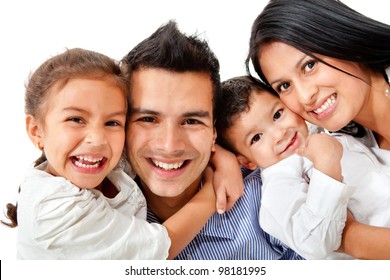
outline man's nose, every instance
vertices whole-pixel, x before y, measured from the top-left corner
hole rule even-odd
[[[166,153],[174,153],[179,151],[183,151],[185,146],[185,134],[182,130],[181,128],[174,124],[168,124],[161,127],[156,136],[156,140],[157,148],[158,149],[165,152]]]

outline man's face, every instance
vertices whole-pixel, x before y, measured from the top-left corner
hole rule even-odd
[[[165,197],[176,197],[186,192],[196,189],[201,179],[201,175],[207,164],[214,146],[216,136],[213,125],[213,117],[212,113],[213,105],[212,83],[210,78],[205,74],[193,72],[176,73],[160,69],[151,68],[136,70],[132,75],[131,92],[131,105],[133,109],[130,118],[126,138],[127,156],[134,170],[141,179],[144,188],[148,188],[154,195]]]

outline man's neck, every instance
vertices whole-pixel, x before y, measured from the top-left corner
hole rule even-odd
[[[161,223],[165,222],[166,220],[182,208],[186,203],[190,201],[195,194],[199,191],[199,187],[201,182],[201,177],[196,181],[182,193],[175,197],[165,197],[159,196],[151,192],[149,188],[145,186],[143,182],[139,182],[139,185],[146,199],[147,203],[147,208],[158,218]]]

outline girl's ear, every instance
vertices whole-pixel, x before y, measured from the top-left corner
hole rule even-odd
[[[238,155],[237,154],[238,163],[239,161],[240,165],[244,166],[246,168],[251,170],[255,170],[257,167],[257,165],[255,163],[251,162],[246,158],[244,156]]]
[[[32,142],[39,150],[43,150],[44,149],[43,142],[43,130],[40,123],[38,121],[35,117],[31,115],[27,115],[25,120],[26,122],[26,130],[29,137]]]

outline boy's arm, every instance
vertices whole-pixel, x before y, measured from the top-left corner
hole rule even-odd
[[[339,251],[349,254],[355,258],[362,259],[390,259],[390,228],[378,227],[368,225],[357,222],[349,211],[348,212],[347,221],[343,233],[341,246]]]
[[[216,203],[214,189],[212,184],[213,174],[211,167],[207,167],[204,174],[205,176],[205,184],[197,194],[184,206],[176,213],[164,222],[163,224],[166,228],[171,241],[171,246],[170,246],[168,259],[172,259],[180,253],[191,241],[198,233],[205,224],[212,214],[216,211],[215,207]]]
[[[312,171],[310,182],[305,180],[306,168],[302,158],[297,156],[292,156],[262,171],[263,184],[262,191],[262,201],[260,211],[260,225],[265,231],[279,239],[304,257],[311,259],[322,259],[340,246],[341,238],[345,220],[348,198],[352,190],[345,185],[317,170]]]
[[[342,180],[341,158],[343,153],[343,148],[341,144],[333,137],[327,134],[324,133],[320,134],[313,134],[307,137],[306,142],[304,147],[299,147],[298,154],[307,158],[312,162],[313,162],[314,168],[320,171],[330,177],[336,180],[341,182]]]
[[[244,186],[241,169],[236,157],[234,154],[221,147],[218,145],[216,145],[216,151],[212,155],[210,161],[213,166],[215,170],[214,178],[213,182],[217,199],[216,205],[218,213],[222,213],[226,211],[231,209],[235,202],[243,195],[244,191]]]

